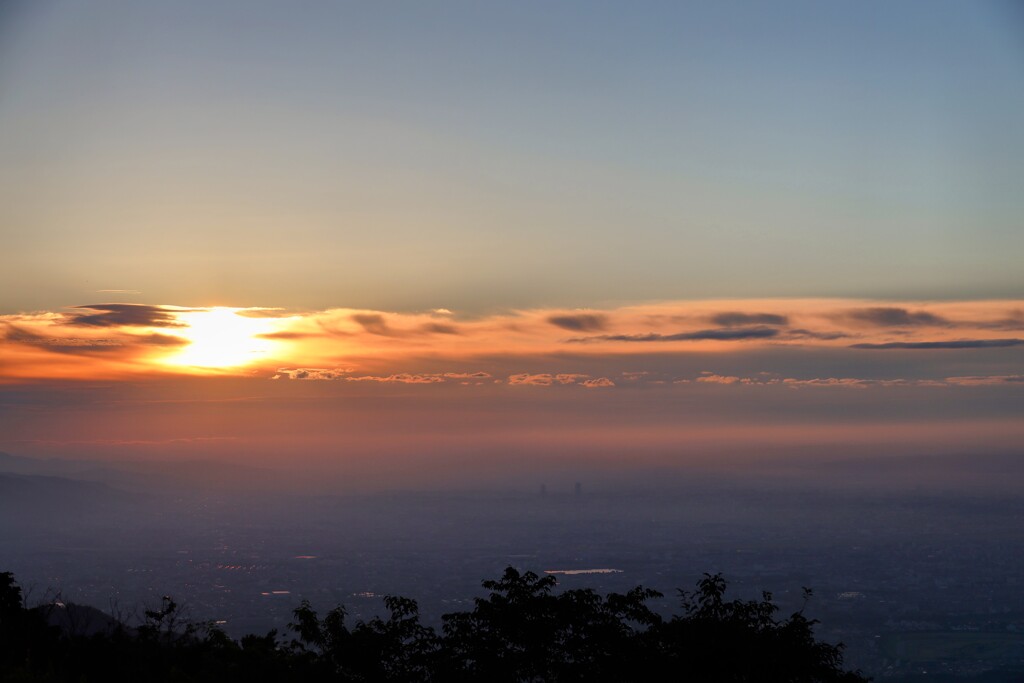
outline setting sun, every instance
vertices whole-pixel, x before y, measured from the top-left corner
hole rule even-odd
[[[274,342],[261,336],[272,331],[273,321],[269,319],[246,317],[238,313],[245,309],[217,307],[203,310],[184,312],[177,315],[178,320],[188,326],[177,334],[188,340],[189,344],[161,361],[170,365],[206,368],[231,368],[245,365],[264,357],[273,347]]]

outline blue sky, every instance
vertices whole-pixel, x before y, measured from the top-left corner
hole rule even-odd
[[[0,196],[7,259],[0,280],[0,311],[13,312],[92,302],[98,289],[131,290],[147,300],[179,304],[419,310],[441,306],[471,312],[538,306],[585,306],[660,299],[767,296],[842,296],[933,299],[1020,297],[1024,204],[1024,13],[1010,3],[963,2],[735,3],[447,3],[54,2],[8,4],[0,19]]]

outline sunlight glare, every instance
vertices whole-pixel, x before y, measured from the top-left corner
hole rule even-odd
[[[254,362],[267,354],[272,349],[274,342],[260,336],[273,331],[274,319],[246,317],[238,313],[246,309],[219,307],[209,309],[179,313],[177,319],[189,327],[177,334],[189,340],[189,344],[162,361],[171,365],[204,368],[229,368],[241,366]]]

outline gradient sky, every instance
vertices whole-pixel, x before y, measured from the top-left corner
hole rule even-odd
[[[11,312],[93,302],[95,289],[139,290],[146,301],[195,305],[491,310],[496,307],[581,306],[654,299],[767,296],[842,296],[898,298],[1020,297],[1024,202],[1024,13],[1011,2],[560,3],[98,2],[7,2],[0,17],[0,182],[5,258],[0,277],[0,311]]]
[[[1024,403],[1024,10],[1012,2],[559,3],[121,2],[4,2],[0,14],[0,450],[47,456],[228,457],[280,463],[284,456],[364,466],[367,482],[456,462],[485,452],[512,464],[523,451],[554,459],[583,454],[627,465],[626,452],[660,461],[807,449],[835,454],[1013,451],[1022,443]]]

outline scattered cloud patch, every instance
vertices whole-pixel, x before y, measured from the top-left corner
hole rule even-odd
[[[625,371],[620,374],[624,380],[631,381],[638,381],[652,374],[648,371]]]
[[[553,375],[546,373],[536,374],[522,373],[510,375],[508,378],[508,384],[513,385],[524,385],[551,386],[555,381]]]
[[[787,325],[789,321],[787,316],[775,314],[761,313],[724,312],[715,315],[710,318],[711,322],[722,327],[730,327],[754,325],[767,325],[780,326]]]
[[[840,332],[817,332],[800,328],[795,329],[786,330],[785,337],[788,339],[799,339],[829,341],[850,337],[850,335]]]
[[[556,385],[575,385],[587,388],[603,388],[615,386],[615,382],[606,377],[593,378],[589,375],[578,373],[560,373],[556,374],[546,373],[533,374],[525,373],[520,373],[508,376],[508,384],[515,385],[551,386]]]
[[[745,377],[716,374],[706,371],[692,381],[705,384],[760,386],[780,386],[793,389],[816,387],[832,387],[861,389],[876,386],[946,386],[943,382],[935,380],[910,380],[898,378],[890,379],[837,378],[833,377],[823,378],[785,378],[776,376],[771,373],[761,372],[755,377]],[[677,384],[690,383],[686,378],[673,382]]]
[[[113,338],[99,338],[64,336],[53,336],[36,333],[7,322],[4,326],[6,330],[3,337],[4,341],[42,348],[61,353],[87,352],[91,350],[108,350],[123,347],[125,343],[121,340]]]
[[[379,314],[371,314],[361,313],[350,316],[352,320],[362,326],[365,331],[371,334],[383,336],[396,336],[395,331],[391,329],[383,315]]]
[[[422,326],[421,329],[426,332],[436,334],[456,335],[460,334],[459,328],[451,324],[433,323],[427,323]]]
[[[607,330],[608,318],[602,314],[565,314],[563,315],[552,315],[547,318],[547,322],[560,328],[575,332],[593,332]]]
[[[368,382],[389,383],[412,384],[434,384],[446,382],[444,375],[432,374],[416,374],[400,373],[386,376],[367,375],[365,376],[348,376],[344,378],[346,381],[355,382]]]
[[[77,311],[93,311],[89,313],[71,313],[65,324],[76,326],[95,327],[114,327],[133,326],[156,327],[179,327],[183,325],[177,318],[177,313],[187,309],[168,308],[154,305],[114,303],[110,304],[95,304],[73,307]]]
[[[480,380],[489,379],[493,376],[487,372],[479,371],[480,372],[468,373],[447,372],[442,375],[446,378],[453,379],[473,379]]]
[[[696,378],[696,382],[712,384],[722,384],[729,385],[742,383],[747,385],[755,382],[748,378],[741,378],[737,376],[726,376],[705,372],[701,376]]]
[[[905,308],[895,307],[872,307],[851,310],[846,312],[846,317],[853,321],[864,323],[874,326],[883,327],[943,326],[947,326],[951,324],[946,318],[926,311],[911,311]]]
[[[861,389],[877,384],[877,381],[854,378],[820,378],[802,379],[786,378],[781,380],[781,384],[790,388],[813,387],[837,387]],[[903,383],[905,383],[901,380],[894,380]]]
[[[978,327],[986,329],[1001,330],[1024,330],[1024,312],[1020,309],[1015,309],[1007,311],[1003,317],[993,320],[976,323]]]
[[[302,368],[290,369],[281,367],[271,379],[312,380],[337,380],[344,379],[353,370],[349,369],[334,369]]]
[[[354,368],[323,369],[317,368],[280,368],[271,379],[281,379],[327,381],[366,382],[412,384],[440,384],[449,380],[465,382],[479,382],[492,378],[489,373],[481,371],[469,373],[465,372],[423,373],[396,373],[388,375],[353,375]]]
[[[958,386],[985,386],[1009,384],[1014,385],[1019,384],[1024,385],[1024,375],[995,375],[991,376],[971,376],[949,377],[944,380],[947,384]]]
[[[781,332],[778,328],[766,326],[756,326],[739,328],[720,328],[672,334],[668,335],[658,333],[611,335],[603,335],[571,339],[567,341],[572,342],[613,341],[622,342],[664,342],[687,341],[736,341],[752,339],[765,339],[777,337]]]

